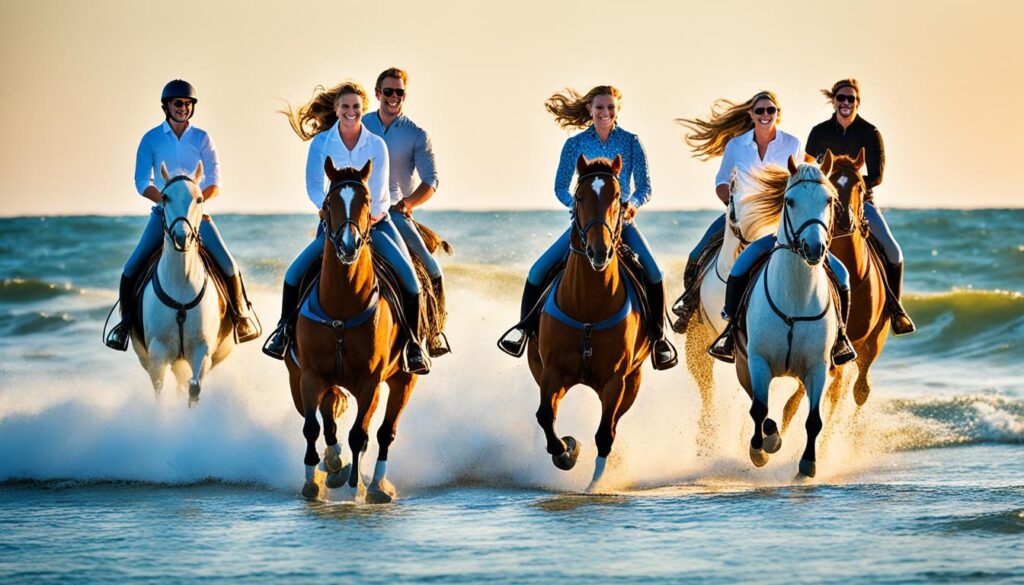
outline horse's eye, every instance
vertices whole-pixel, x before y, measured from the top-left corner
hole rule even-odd
[[[204,198],[202,197],[198,197],[195,201],[199,204],[203,204],[204,202]]]
[[[167,203],[169,201],[169,197],[167,195],[163,194],[162,196],[161,194],[161,200],[163,203]]]
[[[794,199],[790,198],[786,198],[785,202],[788,207],[792,207],[796,204],[795,203]]]

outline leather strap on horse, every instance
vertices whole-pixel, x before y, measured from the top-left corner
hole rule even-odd
[[[788,328],[787,335],[787,349],[785,367],[788,372],[790,365],[794,326],[796,322],[811,322],[823,319],[830,309],[832,304],[832,297],[830,293],[829,297],[829,301],[821,313],[815,316],[790,316],[784,313],[776,304],[771,296],[768,284],[769,275],[768,270],[771,258],[771,254],[779,250],[788,249],[787,247],[781,246],[777,246],[769,253],[769,257],[765,264],[762,281],[765,295],[770,307],[786,324]]]
[[[183,337],[183,326],[187,316],[187,311],[197,306],[201,301],[205,294],[210,277],[204,277],[203,284],[197,296],[190,302],[183,304],[177,301],[168,295],[160,283],[159,274],[159,270],[154,270],[152,281],[154,291],[158,298],[164,305],[177,311],[176,316],[176,320],[178,325],[179,339],[179,358],[184,358]]]

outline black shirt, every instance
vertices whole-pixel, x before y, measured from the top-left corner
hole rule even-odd
[[[867,172],[864,179],[869,192],[882,182],[885,163],[884,146],[882,138],[876,127],[858,115],[850,125],[845,129],[837,122],[835,113],[830,119],[813,127],[807,140],[806,152],[817,159],[819,164],[827,149],[838,155],[857,156],[861,148],[865,148]]]

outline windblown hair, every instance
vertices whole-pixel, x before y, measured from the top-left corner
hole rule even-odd
[[[566,129],[573,128],[584,129],[592,124],[592,116],[587,108],[597,96],[606,95],[613,97],[617,105],[621,104],[622,94],[618,89],[610,85],[601,85],[593,88],[583,96],[575,90],[567,87],[563,92],[553,94],[545,103],[546,110],[553,115],[561,128]]]
[[[366,90],[358,82],[347,80],[329,89],[319,86],[315,87],[313,98],[295,111],[289,103],[285,109],[278,111],[286,116],[292,129],[303,141],[307,141],[322,132],[331,128],[338,119],[336,112],[337,101],[342,95],[355,94],[361,97],[363,111],[368,110],[369,104]]]
[[[376,80],[375,89],[380,89],[383,81],[387,78],[393,78],[400,79],[404,84],[408,85],[408,76],[405,71],[396,67],[390,67],[379,74]]]
[[[706,121],[698,118],[691,119],[677,118],[676,123],[688,129],[685,140],[692,150],[694,157],[708,160],[722,155],[729,140],[746,132],[754,127],[754,123],[749,114],[756,102],[762,99],[770,99],[781,112],[781,108],[778,98],[773,92],[765,90],[759,92],[745,102],[738,103],[725,99],[717,99],[713,105],[710,118]]]
[[[857,80],[853,78],[848,78],[837,81],[832,87],[831,90],[826,89],[822,89],[821,92],[827,99],[831,103],[838,91],[843,88],[851,88],[855,90],[856,94],[857,103],[860,103],[861,99],[861,92],[859,84]]]

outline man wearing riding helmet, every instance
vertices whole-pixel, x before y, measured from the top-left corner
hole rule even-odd
[[[119,289],[121,320],[110,332],[106,340],[106,346],[122,351],[127,350],[134,311],[134,293],[136,281],[149,259],[162,245],[165,221],[162,204],[162,192],[164,181],[159,169],[163,162],[172,173],[194,169],[201,160],[204,171],[200,187],[205,202],[219,195],[219,166],[213,141],[206,132],[190,124],[198,100],[194,87],[184,80],[176,79],[166,84],[161,95],[161,106],[165,116],[165,122],[145,133],[138,147],[135,172],[135,183],[138,193],[155,204],[141,238],[134,251],[124,266]],[[259,329],[250,317],[250,305],[245,296],[241,276],[236,263],[226,247],[212,219],[205,215],[198,229],[204,248],[209,252],[226,277],[230,303],[236,311],[234,317],[235,331],[240,343],[259,337]]]

